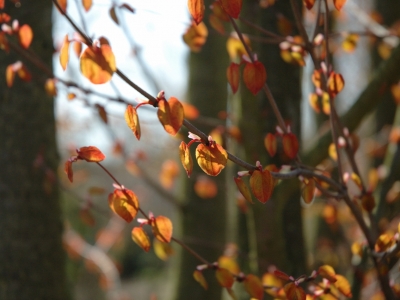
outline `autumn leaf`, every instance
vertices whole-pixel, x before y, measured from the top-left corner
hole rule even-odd
[[[299,148],[299,144],[296,135],[292,133],[285,133],[287,134],[283,134],[282,140],[283,146],[283,150],[286,155],[291,159],[294,159],[297,155]]]
[[[234,278],[231,272],[224,268],[218,268],[215,274],[218,282],[222,287],[229,288],[233,285],[234,281]]]
[[[234,180],[240,192],[243,196],[249,203],[253,204],[253,203],[250,191],[245,183],[242,179],[241,177],[235,177]]]
[[[97,147],[93,146],[89,146],[87,147],[82,147],[78,149],[77,150],[78,158],[81,159],[85,160],[88,162],[99,162],[105,159],[105,156]]]
[[[339,274],[337,274],[336,277],[336,281],[334,284],[339,291],[346,297],[348,298],[352,298],[353,294],[352,296],[351,287],[349,281],[343,276]]]
[[[119,21],[115,10],[115,6],[112,6],[109,11],[109,14],[112,20],[118,25],[119,25]]]
[[[191,155],[188,146],[187,148],[187,144],[182,141],[179,147],[179,155],[183,166],[186,172],[188,177],[190,177],[191,174],[193,169],[193,163]]]
[[[251,63],[247,62],[244,68],[243,73],[243,79],[246,86],[251,92],[255,95],[261,90],[265,83],[267,78],[267,74],[264,66],[261,62],[257,61],[253,62],[255,63]]]
[[[199,110],[193,105],[185,102],[181,102],[182,105],[184,110],[184,115],[186,119],[190,120],[194,120],[198,118],[200,114]]]
[[[302,198],[305,203],[308,204],[312,202],[314,198],[315,192],[315,180],[312,178],[307,178],[303,181],[302,186]]]
[[[275,155],[277,151],[277,142],[276,135],[272,134],[273,133],[269,133],[265,136],[264,140],[264,144],[267,151],[271,157],[275,156]]]
[[[329,77],[327,83],[328,91],[331,97],[335,97],[344,87],[345,83],[342,75],[338,73],[332,72]]]
[[[68,38],[68,33],[66,36],[65,34],[64,40],[62,46],[60,50],[60,54],[59,58],[60,60],[60,64],[64,71],[66,70],[69,59],[69,48],[70,42]]]
[[[237,92],[239,86],[240,76],[240,72],[239,65],[235,63],[232,62],[228,67],[227,70],[227,78],[230,85],[234,94]]]
[[[376,252],[384,252],[391,248],[395,243],[395,239],[394,238],[393,233],[384,233],[379,236],[375,244],[375,248],[374,246]]]
[[[128,126],[132,131],[138,140],[140,140],[141,134],[140,124],[137,112],[135,108],[131,105],[128,105],[125,111],[124,118],[125,116],[125,120]]]
[[[113,74],[116,70],[116,65],[115,58],[110,46],[106,44],[104,44],[99,47],[95,46],[91,46],[85,49],[80,59],[80,67],[82,74],[94,84],[102,84],[108,82],[111,78]]]
[[[157,239],[154,239],[153,241],[153,245],[154,251],[157,257],[164,261],[165,261],[171,256],[174,254],[174,251],[170,244],[162,242]]]
[[[180,129],[183,123],[184,117],[184,112],[182,104],[180,103],[178,99],[174,97],[170,97],[168,101],[161,99],[158,103],[158,109],[157,113],[159,120],[163,126],[166,132],[171,135],[175,135]]]
[[[231,60],[233,61],[238,59],[241,60],[243,55],[247,56],[247,52],[245,47],[235,32],[234,34],[231,34],[226,43],[226,46],[228,54]],[[243,35],[243,39],[244,39],[246,45],[251,49],[251,45],[249,37],[247,35]]]
[[[214,198],[217,195],[218,191],[218,187],[214,180],[204,175],[201,175],[196,178],[196,181],[194,185],[194,190],[197,195],[201,198],[206,199]]]
[[[334,0],[333,3],[334,1],[334,5],[337,10],[340,11],[342,7],[343,7],[346,2],[346,0]]]
[[[273,178],[268,170],[258,171],[260,170],[255,170],[252,174],[250,178],[250,186],[253,193],[256,198],[257,199],[262,203],[266,203],[270,198],[273,192],[274,188],[274,182]]]
[[[275,270],[274,273],[275,276],[285,281],[286,281],[290,280],[290,276],[283,272],[279,270]]]
[[[230,20],[229,16],[225,11],[221,5],[222,4],[218,1],[214,1],[210,6],[211,9],[213,14],[214,15],[219,19],[222,21],[227,22],[231,21]]]
[[[26,24],[25,24],[21,26],[18,31],[18,36],[19,42],[22,47],[26,49],[28,49],[32,41],[33,37],[33,32],[30,26]]]
[[[7,87],[12,87],[15,77],[14,64],[11,64],[7,66],[6,71],[6,79]]]
[[[287,299],[294,300],[306,300],[306,294],[303,289],[299,286],[292,282],[285,284],[284,288],[286,295]]]
[[[162,216],[157,216],[151,224],[154,236],[160,241],[165,243],[169,243],[171,239],[172,235],[173,227],[172,223],[169,218]]]
[[[357,34],[347,34],[343,42],[342,43],[342,49],[347,52],[351,53],[352,52],[356,49],[358,40],[359,40],[359,35]]]
[[[206,290],[208,289],[208,284],[205,278],[204,277],[202,272],[198,270],[195,270],[193,274],[194,279]]]
[[[237,263],[233,257],[224,255],[218,258],[218,263],[219,267],[227,269],[227,270],[233,274],[239,274],[240,270],[238,263]]]
[[[45,90],[48,95],[53,97],[57,95],[57,93],[56,82],[54,78],[50,78],[46,80],[45,85]]]
[[[68,177],[69,180],[72,184],[73,180],[72,160],[71,162],[71,160],[67,160],[64,167],[64,171]]]
[[[225,33],[225,28],[221,20],[215,14],[211,14],[210,16],[209,14],[209,22],[212,28],[214,28],[216,31],[222,35],[226,34]]]
[[[133,191],[127,189],[121,190],[116,189],[112,194],[111,193],[108,200],[110,208],[118,215],[122,218],[129,223],[136,217],[139,207],[138,199],[137,198]]]
[[[202,46],[204,45],[207,39],[208,34],[208,30],[206,26],[203,22],[200,22],[197,26],[194,21],[192,23],[186,31],[183,37],[184,42],[188,45],[191,51],[196,53],[201,51]]]
[[[150,249],[150,241],[146,233],[143,229],[142,227],[134,227],[132,230],[131,234],[133,241],[145,251],[148,252]]]
[[[223,147],[215,143],[210,144],[212,145],[207,146],[203,144],[199,144],[196,150],[196,159],[201,169],[207,174],[211,176],[217,176],[224,168],[227,162],[227,153]]]
[[[108,123],[108,119],[106,110],[105,110],[104,106],[100,105],[101,104],[96,104],[95,106],[100,117],[102,121],[106,124]]]
[[[303,0],[304,5],[305,5],[308,10],[312,9],[313,5],[314,7],[315,1],[316,0]]]
[[[336,282],[336,274],[334,268],[329,265],[322,265],[324,266],[320,266],[318,270],[319,275],[331,282],[331,283]]]
[[[88,12],[90,9],[92,5],[92,0],[82,0],[82,4],[86,12]]]
[[[194,20],[197,26],[203,19],[205,9],[204,0],[188,0],[188,8],[190,13]]]
[[[64,12],[66,11],[67,7],[67,0],[57,0],[58,3],[63,11]]]
[[[250,275],[247,275],[244,281],[243,280],[244,287],[247,293],[249,293],[251,297],[255,298],[260,300],[263,299],[264,291],[261,281],[258,277],[252,274],[248,274]]]
[[[227,14],[236,19],[238,18],[241,11],[242,5],[242,0],[221,0],[220,2],[223,8]]]

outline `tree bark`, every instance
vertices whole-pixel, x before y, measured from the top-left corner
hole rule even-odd
[[[44,80],[39,73],[32,73],[33,81],[26,84],[16,77],[13,88],[7,88],[4,75],[6,66],[15,62],[18,58],[12,54],[1,55],[0,80],[1,91],[0,96],[0,166],[0,299],[42,299],[67,299],[64,268],[65,256],[62,247],[62,228],[61,213],[58,198],[57,171],[58,160],[56,145],[53,99],[45,94],[43,86]],[[34,37],[31,49],[36,53],[51,67],[53,50],[51,26],[52,4],[48,0],[23,1],[20,7],[15,6],[10,2],[6,2],[6,11],[21,24],[30,24],[34,33]]]

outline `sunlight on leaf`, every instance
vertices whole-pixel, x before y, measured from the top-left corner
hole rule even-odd
[[[20,27],[18,31],[18,36],[19,42],[22,47],[26,49],[28,49],[32,41],[33,37],[33,32],[30,26],[26,24]]]
[[[78,158],[81,159],[85,160],[88,162],[99,162],[104,160],[105,158],[105,156],[97,147],[93,146],[90,146],[86,147],[82,147],[78,149],[77,150]]]
[[[110,46],[106,44],[104,44],[99,47],[93,46],[86,48],[81,56],[80,61],[80,67],[82,74],[94,84],[103,84],[109,81],[116,70],[116,65],[115,58]]]
[[[140,124],[138,115],[136,110],[132,105],[128,105],[125,111],[124,117],[126,122],[128,126],[132,131],[138,140],[140,140],[141,134]]]
[[[169,243],[171,239],[172,235],[173,227],[172,223],[169,218],[162,216],[157,216],[151,224],[154,236],[160,241],[165,243]]]
[[[148,252],[150,249],[150,241],[146,233],[143,229],[142,227],[134,227],[132,230],[131,235],[134,242],[145,251]]]
[[[110,208],[118,215],[122,218],[129,223],[136,217],[139,207],[139,203],[137,198],[133,191],[127,189],[123,190],[116,190],[111,194],[110,194],[108,199]]]
[[[227,160],[227,153],[223,147],[218,144],[214,144],[207,146],[203,144],[199,144],[196,150],[196,159],[201,169],[207,174],[211,176],[217,176],[222,170],[226,166]]]
[[[193,274],[194,279],[206,290],[208,289],[208,284],[205,278],[204,277],[202,272],[198,270],[195,270]]]
[[[182,105],[178,99],[174,97],[170,97],[168,101],[162,99],[158,103],[158,108],[157,115],[166,132],[171,135],[175,135],[180,129],[183,123],[184,117],[184,110]]]
[[[223,287],[229,288],[233,285],[234,281],[234,278],[232,274],[227,269],[223,268],[218,268],[215,273],[218,283]]]
[[[206,26],[203,22],[200,22],[197,26],[193,21],[191,25],[187,30],[183,36],[183,38],[184,42],[188,45],[191,51],[196,53],[201,51],[202,46],[204,45],[207,39],[208,34],[208,30]]]
[[[188,149],[187,144],[182,141],[179,147],[179,155],[183,166],[186,172],[188,177],[190,177],[191,174],[193,169],[193,161],[190,152],[189,147]]]
[[[205,9],[204,0],[188,0],[188,8],[190,13],[196,24],[197,25],[203,20],[204,14]]]

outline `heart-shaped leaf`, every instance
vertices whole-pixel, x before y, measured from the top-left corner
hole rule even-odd
[[[80,59],[80,68],[83,75],[87,78],[94,84],[102,84],[108,82],[111,78],[113,74],[116,70],[116,65],[115,58],[110,46],[106,44],[103,44],[99,47],[95,46],[91,46],[85,49]]]
[[[131,233],[131,234],[133,241],[145,251],[148,252],[150,249],[150,241],[146,233],[143,229],[142,227],[134,227]]]
[[[227,153],[223,147],[214,143],[209,146],[203,144],[199,144],[196,150],[196,159],[201,169],[207,174],[211,176],[217,176],[222,170],[225,166],[227,162]]]
[[[159,120],[163,126],[166,132],[172,135],[176,135],[183,123],[184,117],[184,110],[182,105],[177,98],[172,97],[167,101],[162,99],[158,103],[158,108],[159,108],[157,113]]]
[[[152,226],[154,236],[160,241],[165,243],[169,243],[171,239],[172,235],[173,227],[172,223],[169,218],[162,216],[157,216],[151,224]]]
[[[235,63],[232,62],[229,66],[227,70],[227,78],[230,85],[234,94],[237,92],[239,85],[240,78],[239,65]]]
[[[252,174],[250,178],[250,186],[252,191],[254,195],[260,202],[265,203],[269,200],[273,192],[274,188],[274,182],[273,178],[268,170],[258,171],[260,170],[255,170]]]
[[[89,146],[87,147],[82,147],[78,149],[77,150],[78,158],[81,159],[85,160],[88,162],[99,162],[105,159],[105,156],[97,147],[93,146]]]
[[[261,62],[257,61],[253,62],[255,63],[249,63],[251,62],[246,63],[246,64],[243,71],[243,79],[246,86],[251,92],[255,95],[262,89],[265,83],[267,78],[267,74],[264,66]]]
[[[108,198],[110,208],[117,214],[127,222],[129,223],[136,217],[139,207],[138,199],[137,198],[133,191],[125,189],[124,191],[116,189]]]

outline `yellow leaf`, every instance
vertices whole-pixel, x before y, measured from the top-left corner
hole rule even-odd
[[[148,252],[150,249],[150,242],[148,237],[146,233],[143,229],[142,227],[134,227],[131,233],[133,241],[145,251]]]
[[[138,140],[140,140],[141,135],[141,131],[140,126],[138,115],[136,110],[132,105],[128,105],[124,114],[125,120],[128,126],[132,131]]]
[[[196,53],[200,51],[202,47],[205,43],[207,39],[208,33],[208,31],[206,25],[202,22],[200,22],[197,26],[193,21],[191,25],[187,30],[183,36],[183,38],[184,42],[188,45],[191,51]]]
[[[90,9],[92,5],[92,0],[82,0],[82,4],[86,12],[88,12]]]
[[[167,101],[162,99],[158,103],[158,108],[159,108],[157,113],[159,120],[163,126],[166,132],[172,135],[176,135],[176,134],[180,129],[183,123],[184,117],[184,111],[182,105],[177,98],[172,97]]]
[[[64,38],[64,39],[60,52],[60,64],[64,71],[66,70],[69,59],[69,48],[70,42],[68,38],[68,36],[67,34]]]
[[[204,277],[202,272],[198,270],[195,270],[193,274],[194,279],[206,290],[208,289],[208,285],[207,282]]]
[[[174,254],[174,251],[170,244],[162,242],[157,239],[154,239],[153,244],[154,251],[157,257],[164,261],[165,261],[171,256]]]
[[[130,190],[125,189],[124,191],[116,189],[109,197],[108,202],[109,200],[109,205],[111,209],[128,223],[132,221],[136,216],[138,211],[139,205],[138,200],[135,194]]]
[[[157,216],[151,223],[152,228],[154,236],[160,241],[165,243],[169,243],[171,239],[172,235],[173,227],[172,223],[169,218],[162,216]]]
[[[207,174],[211,176],[217,176],[224,168],[227,162],[227,153],[223,147],[215,143],[211,143],[211,145],[207,146],[203,144],[199,144],[196,150],[196,159],[201,169]]]

